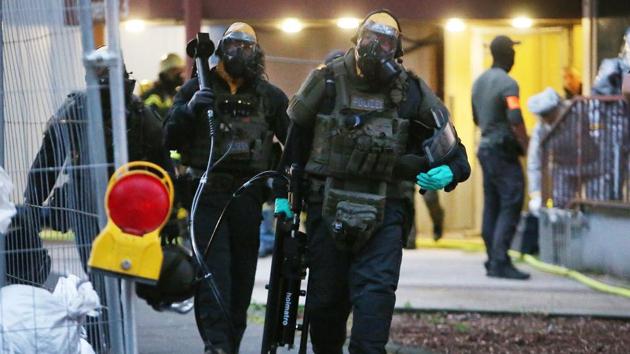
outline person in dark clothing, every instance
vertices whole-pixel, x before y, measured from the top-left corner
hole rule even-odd
[[[210,142],[209,127],[205,112],[212,108],[217,127],[214,161],[226,156],[210,173],[198,206],[194,223],[196,240],[207,249],[205,260],[213,274],[232,321],[227,322],[205,283],[201,284],[195,298],[195,317],[207,353],[237,353],[246,325],[247,309],[249,305],[253,288],[259,242],[262,203],[266,200],[265,192],[269,188],[262,182],[252,184],[238,197],[233,200],[211,245],[207,245],[220,213],[236,188],[259,172],[273,168],[273,137],[285,142],[288,126],[287,107],[288,99],[282,91],[264,79],[264,54],[258,43],[253,27],[239,21],[227,28],[216,50],[221,61],[210,72],[211,89],[199,89],[197,77],[185,83],[177,94],[164,126],[165,141],[168,148],[181,152],[182,163],[188,167],[193,195],[208,164]]]
[[[524,175],[518,158],[527,152],[528,139],[520,108],[518,84],[508,74],[514,63],[514,45],[518,43],[505,36],[498,36],[492,41],[490,48],[494,61],[492,67],[483,73],[474,83],[472,91],[473,122],[481,128],[481,139],[478,151],[478,157],[484,174],[484,204],[482,234],[487,250],[488,260],[485,264],[488,276],[515,279],[528,279],[529,275],[518,270],[513,266],[507,253],[514,235],[519,220],[524,198]]]
[[[61,232],[73,231],[83,269],[87,273],[87,262],[90,254],[92,241],[99,234],[98,213],[97,205],[104,202],[95,198],[94,174],[96,170],[92,164],[89,155],[92,143],[89,138],[87,129],[88,109],[86,92],[74,92],[69,95],[56,113],[50,119],[46,128],[41,146],[29,170],[24,198],[25,206],[35,211],[30,214],[46,221],[32,220],[38,230],[43,224]],[[141,101],[132,94],[135,82],[125,70],[124,75],[128,148],[129,161],[140,160],[152,162],[173,173],[167,150],[163,147],[160,121],[151,110],[145,108]],[[101,70],[98,74],[103,112],[103,122],[107,171],[110,176],[114,171],[113,142],[108,70]],[[98,329],[106,321],[106,312],[95,322],[88,318],[88,339],[97,353],[107,351],[104,328]],[[102,274],[90,273],[90,279],[99,293],[104,295],[104,283]],[[106,306],[106,299],[102,297],[100,302]],[[36,233],[29,237],[37,237]],[[106,51],[104,46],[100,51]]]
[[[74,92],[69,94],[62,106],[51,118],[45,131],[42,143],[29,171],[24,201],[27,206],[43,209],[50,213],[48,220],[54,229],[64,232],[71,228],[75,232],[80,250],[81,261],[85,269],[90,250],[91,242],[98,232],[96,212],[96,203],[103,203],[94,199],[90,170],[81,167],[90,165],[89,155],[90,143],[87,133],[87,96],[85,92]],[[172,167],[167,150],[163,147],[160,121],[150,110],[146,109],[140,100],[131,94],[135,81],[129,78],[129,74],[125,72],[125,97],[127,117],[129,161],[139,160],[153,162],[172,174]],[[113,139],[109,95],[108,72],[104,70],[99,77],[101,84],[101,100],[103,108],[105,148],[109,174],[113,173]],[[91,225],[83,232],[78,232],[77,225]],[[82,211],[81,215],[76,215],[68,209]],[[59,184],[59,179],[67,181]]]
[[[393,311],[402,258],[403,236],[408,232],[412,215],[411,209],[401,190],[401,183],[393,173],[393,167],[402,154],[422,154],[423,143],[448,129],[454,139],[448,140],[449,153],[439,156],[426,173],[419,173],[414,180],[424,190],[444,189],[450,191],[469,177],[470,169],[464,147],[456,136],[445,107],[422,80],[396,62],[402,55],[399,23],[388,11],[382,10],[368,15],[359,28],[353,42],[356,46],[322,68],[312,71],[290,103],[288,111],[291,125],[281,165],[283,171],[294,163],[304,167],[309,179],[310,188],[306,200],[309,280],[306,307],[310,320],[310,334],[315,353],[341,353],[346,337],[346,324],[350,311],[354,313],[349,348],[350,353],[385,353]],[[275,179],[276,213],[291,217],[285,186],[280,179]]]
[[[160,70],[158,79],[153,83],[152,87],[145,92],[141,94],[141,98],[145,105],[155,110],[163,121],[166,116],[173,103],[173,99],[178,89],[184,82],[183,75],[185,64],[183,59],[178,55],[174,53],[169,53],[162,58],[160,62]]]

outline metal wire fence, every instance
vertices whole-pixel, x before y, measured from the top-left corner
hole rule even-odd
[[[621,97],[576,98],[566,113],[556,122],[547,136],[543,139],[542,146],[543,177],[542,184],[543,200],[557,208],[569,208],[578,203],[604,204],[628,207],[630,203],[630,111],[628,103]]]
[[[91,22],[93,9],[89,1],[47,0],[2,0],[1,4],[0,85],[0,161],[14,184],[13,200],[18,208],[18,214],[14,217],[6,235],[0,235],[0,286],[22,284],[51,290],[60,276],[71,274],[92,282],[103,306],[100,316],[85,322],[88,340],[96,352],[122,352],[120,332],[122,321],[116,282],[98,275],[87,273],[87,261],[92,241],[98,233],[103,220],[102,197],[107,176],[108,160],[105,146],[111,146],[111,129],[102,129],[101,109],[90,99],[83,59],[93,41]],[[41,336],[44,328],[36,325],[23,335]],[[0,336],[5,336],[10,329],[2,325]],[[37,324],[37,309],[33,308],[34,323]],[[110,137],[109,144],[97,144]],[[8,299],[0,299],[0,303],[7,303]],[[4,352],[10,349],[0,348]]]

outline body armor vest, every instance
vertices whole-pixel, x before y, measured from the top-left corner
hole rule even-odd
[[[403,154],[407,144],[409,123],[408,119],[398,117],[398,102],[393,102],[389,95],[381,93],[370,94],[359,91],[350,84],[343,61],[334,61],[333,66],[336,90],[336,98],[334,108],[330,114],[318,114],[314,128],[313,149],[306,166],[306,171],[312,175],[350,180],[377,182],[388,182],[392,180],[392,171],[398,157]]]
[[[342,59],[333,61],[328,69],[333,71],[336,95],[334,108],[330,114],[317,114],[314,130],[313,148],[305,169],[310,175],[325,179],[323,202],[323,216],[331,221],[332,234],[340,248],[358,251],[383,221],[386,197],[392,192],[398,190],[395,183],[390,183],[393,179],[392,172],[398,157],[404,153],[407,145],[409,125],[408,119],[398,117],[398,102],[394,101],[390,92],[366,93],[353,87]],[[407,75],[402,75],[396,80],[405,80]]]
[[[273,134],[266,119],[265,109],[261,85],[257,85],[255,93],[231,94],[214,82],[213,87],[216,96],[214,106],[215,132],[214,161],[227,153],[226,156],[214,171],[218,172],[239,173],[244,174],[260,172],[269,169],[271,164],[273,141]],[[198,119],[195,128],[196,137],[192,143],[189,153],[182,155],[182,163],[199,169],[206,169],[210,147],[209,129],[207,119]]]

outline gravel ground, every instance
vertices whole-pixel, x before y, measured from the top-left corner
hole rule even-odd
[[[446,313],[401,313],[395,315],[392,324],[391,341],[402,346],[421,347],[439,353],[612,353],[630,353],[630,320],[597,319],[586,317],[553,317],[541,315],[497,315],[473,313],[450,314]]]

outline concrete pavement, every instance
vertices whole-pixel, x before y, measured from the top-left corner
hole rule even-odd
[[[523,264],[516,265],[533,275],[529,281],[504,280],[486,277],[483,262],[486,255],[482,252],[468,252],[456,250],[430,249],[404,250],[396,307],[400,309],[483,311],[500,312],[530,312],[556,314],[609,316],[630,318],[630,299],[597,292],[574,280],[542,272]],[[138,341],[141,354],[190,353],[203,353],[203,346],[198,334],[192,312],[185,315],[165,312],[157,313],[142,300],[136,300]],[[72,273],[84,277],[74,243],[47,244],[53,248],[53,269],[55,273]],[[259,353],[264,313],[260,307],[252,306],[249,323],[241,349],[242,354]],[[271,257],[259,259],[252,302],[260,305],[266,302],[267,293],[264,287],[268,280],[271,263]],[[53,275],[49,280],[48,287],[53,288],[56,282]]]
[[[576,281],[538,271],[524,264],[517,264],[519,268],[532,273],[530,281],[516,281],[487,278],[483,268],[484,254],[451,250],[426,250],[405,250],[396,304],[397,308],[405,309],[491,311],[508,312],[533,312],[559,314],[571,314],[630,317],[630,299],[596,292]],[[137,307],[138,334],[141,354],[202,353],[202,345],[197,333],[192,314],[184,315],[169,313],[157,313],[140,301]],[[260,311],[251,316],[240,353],[245,354],[259,353],[260,339],[262,332],[262,316]],[[262,304],[266,302],[266,292],[265,288],[272,258],[268,257],[259,260],[253,299],[253,303]]]

